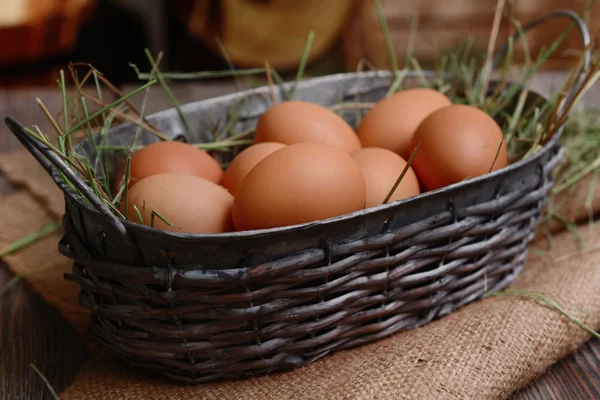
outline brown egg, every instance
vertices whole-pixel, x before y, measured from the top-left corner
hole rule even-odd
[[[162,141],[150,144],[133,153],[130,166],[130,180],[129,187],[141,180],[149,176],[161,173],[179,173],[188,174],[203,178],[219,184],[223,176],[223,172],[219,163],[215,160],[205,151],[197,148],[190,144],[176,141]],[[114,187],[116,193],[124,173],[125,165],[123,165],[117,174]]]
[[[360,148],[361,144],[351,126],[341,117],[329,109],[314,103],[299,101],[283,101],[272,106],[260,117],[255,130],[254,138],[256,143],[267,142],[277,142],[285,144],[292,144],[304,142],[313,142],[327,144],[344,150],[349,153]]]
[[[353,158],[343,150],[319,143],[300,143],[290,145],[267,156],[253,168],[242,183],[235,197],[232,210],[234,224],[237,230],[247,230],[280,227],[325,219],[357,211],[364,208],[366,193],[364,178],[361,169]]]
[[[421,142],[415,158],[412,165],[419,179],[428,190],[438,189],[461,181],[467,178],[473,178],[504,167],[508,165],[507,147],[500,127],[490,116],[480,109],[467,105],[454,105],[439,110],[428,116],[419,126],[411,142],[411,151]]]
[[[245,149],[235,157],[225,172],[222,181],[222,185],[229,190],[232,195],[235,195],[240,185],[252,168],[268,155],[284,147],[284,144],[273,142],[264,142],[255,144]]]
[[[128,194],[128,219],[135,222],[140,223],[138,215],[134,208],[134,204],[142,216],[144,224],[152,227],[153,211],[157,212],[175,227],[170,226],[155,214],[153,227],[160,229],[177,232],[194,233],[217,233],[233,231],[231,212],[233,197],[226,189],[211,181],[193,175],[173,173],[164,173],[150,176],[143,179],[129,189]],[[124,212],[124,203],[120,208]]]
[[[413,134],[423,119],[434,111],[452,104],[451,100],[443,94],[435,90],[427,88],[416,88],[403,90],[381,100],[370,110],[366,113],[356,131],[363,147],[376,147],[389,149],[406,159],[410,159],[409,147]]]
[[[360,166],[365,178],[366,188],[366,207],[371,207],[381,205],[391,190],[404,169],[407,163],[404,159],[395,153],[386,149],[372,147],[358,150],[350,154]],[[398,200],[418,195],[420,192],[420,186],[416,175],[413,169],[409,166],[407,171],[396,189],[388,201],[388,203]]]

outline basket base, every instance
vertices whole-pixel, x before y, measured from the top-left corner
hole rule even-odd
[[[151,334],[132,330],[139,323],[114,318],[97,312],[92,315],[92,330],[98,341],[112,350],[129,365],[165,376],[173,380],[194,384],[231,379],[240,379],[287,371],[310,364],[332,353],[357,347],[383,339],[397,333],[418,327],[449,314],[459,308],[484,297],[486,293],[501,290],[511,285],[523,269],[526,258],[526,246],[529,238],[522,240],[518,250],[513,249],[514,256],[500,263],[488,262],[480,263],[480,267],[459,283],[450,279],[438,281],[436,294],[424,297],[431,305],[424,310],[418,302],[392,301],[387,304],[360,311],[351,304],[345,305],[348,316],[345,324],[333,324],[310,335],[308,330],[294,338],[267,341],[253,346],[258,350],[262,346],[271,347],[272,351],[264,351],[262,357],[247,357],[244,361],[238,358],[228,359],[230,355],[236,352],[235,348],[222,347],[215,353],[216,344],[202,341],[181,340],[178,346],[182,349],[189,348],[189,357],[182,357],[181,351],[173,351],[173,342],[162,342],[151,338]],[[213,347],[213,357],[193,358],[202,347]],[[363,324],[354,326],[350,320],[353,314],[359,321],[361,312],[371,314]],[[83,291],[81,295],[81,304],[92,308],[91,292]],[[132,348],[127,344],[134,339],[139,344]],[[273,346],[272,341],[278,341],[279,349]],[[490,252],[486,258],[494,259]],[[170,359],[164,359],[171,352]]]

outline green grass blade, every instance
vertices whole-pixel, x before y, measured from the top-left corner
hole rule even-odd
[[[145,116],[145,112],[148,98],[151,90],[151,85],[145,91],[140,110],[139,117],[139,121],[143,123]],[[159,52],[155,64],[157,66],[152,68],[148,78],[148,82],[149,82],[156,78],[156,74],[158,66],[162,60],[163,56],[163,52]],[[138,125],[131,146],[133,147],[137,141],[141,133],[142,127],[141,125]]]
[[[411,64],[411,60],[413,59],[414,48],[416,40],[418,28],[418,14],[415,14],[410,20],[410,30],[408,43],[406,52],[405,57],[405,67]],[[437,52],[437,41],[434,47]]]
[[[578,182],[586,176],[591,173],[600,168],[600,157],[599,157],[591,163],[584,165],[581,169],[577,170],[570,176],[566,178],[564,182],[558,185],[553,188],[552,193],[556,195],[562,192]]]
[[[494,297],[513,296],[538,301],[548,306],[558,312],[578,327],[596,339],[600,339],[600,334],[582,322],[567,311],[553,300],[541,293],[526,290],[506,289],[505,290],[486,294],[486,297]]]
[[[103,98],[102,89],[99,81],[98,74],[97,70],[94,68],[92,68],[92,74],[94,81],[95,86],[98,99],[102,102],[104,102]],[[103,111],[100,115],[102,115],[102,118],[104,124],[105,122],[105,116]]]
[[[216,41],[220,51],[227,64],[229,69],[231,72],[236,84],[238,90],[242,90],[242,85],[238,74],[236,74],[236,69],[228,53],[224,44],[220,38],[217,38]]]
[[[151,214],[151,227],[154,227],[155,216],[157,217],[170,227],[178,228],[173,224],[165,217],[160,213],[156,210],[153,210]]]
[[[290,99],[294,98],[297,87],[300,81],[303,77],[310,53],[315,35],[315,31],[311,30],[308,35],[304,50],[298,69],[295,80],[289,95]]]
[[[388,50],[388,54],[392,67],[393,76],[396,77],[398,70],[398,62],[395,51],[393,43],[385,15],[383,9],[379,0],[374,0],[375,5],[379,21],[385,37],[386,45]]]
[[[54,222],[47,225],[40,230],[27,235],[17,240],[5,248],[0,251],[0,258],[4,257],[11,254],[23,249],[54,232],[58,230],[62,227],[62,222],[61,221],[57,222]]]
[[[41,371],[32,363],[30,365],[31,367],[43,381],[50,392],[54,400],[59,400],[59,396],[58,395],[52,386],[49,381]]]
[[[4,285],[0,288],[0,299],[2,299],[5,294],[24,277],[21,275],[15,275]]]
[[[252,68],[250,69],[241,69],[217,71],[206,71],[186,73],[176,72],[161,72],[162,78],[169,80],[199,80],[242,76],[251,75],[257,75],[265,73],[265,68]],[[130,64],[136,72],[138,80],[148,80],[152,74],[140,72],[137,66]]]
[[[135,212],[138,219],[138,223],[145,225],[144,219],[141,212],[140,211],[137,206],[137,205],[134,204],[133,207]]]
[[[409,159],[398,178],[397,179],[392,188],[388,193],[382,204],[387,204],[388,202],[406,174],[409,168],[412,164],[417,154],[417,152],[420,146],[421,142],[419,142],[413,151],[410,158]]]
[[[190,135],[197,139],[198,135],[192,127],[187,117],[183,112],[181,108],[181,105],[170,88],[166,82],[155,61],[149,49],[145,49],[145,53],[150,63],[152,70],[154,70],[157,78],[163,88],[163,89],[173,104],[182,122]]]
[[[154,85],[158,81],[155,79],[140,87],[130,92],[124,96],[116,100],[110,104],[93,113],[87,118],[74,125],[64,136],[68,136],[81,127],[98,116],[126,101],[126,100],[140,92],[150,86]]]
[[[271,74],[272,78],[276,81],[277,85],[280,89],[280,91],[284,97],[284,100],[290,100],[292,99],[291,92],[292,91],[288,92],[284,89],[284,83],[285,83],[282,77],[281,76],[275,69],[271,68]]]

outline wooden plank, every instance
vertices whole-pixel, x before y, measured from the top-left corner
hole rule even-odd
[[[51,306],[40,296],[33,289],[23,278],[8,290],[0,300],[0,400],[29,399],[51,399],[51,392],[29,364],[34,364],[47,378],[55,390],[59,391],[71,384],[76,374],[87,359],[87,355],[74,330],[57,309]],[[4,264],[0,263],[0,287],[6,285],[13,276]]]
[[[31,362],[42,371],[56,390],[61,390],[70,384],[87,358],[85,350],[73,329],[56,308],[52,307],[30,286],[26,280],[22,279],[3,294],[0,299],[0,400],[27,399],[51,399],[51,394],[42,380],[31,367]],[[34,88],[16,91],[0,90],[0,116],[9,116],[26,125],[38,124],[43,131],[51,132],[51,126],[40,110],[35,100],[36,95],[42,99],[52,114],[56,114],[61,106],[61,93],[55,89],[44,89]],[[23,147],[10,132],[3,122],[0,128],[0,152],[10,152],[23,151]],[[4,287],[14,276],[5,264],[0,261],[0,288]],[[15,189],[0,175],[0,196]]]
[[[537,380],[514,396],[512,400],[531,400],[576,399],[600,399],[600,341],[595,339],[586,343],[573,354],[557,363]]]

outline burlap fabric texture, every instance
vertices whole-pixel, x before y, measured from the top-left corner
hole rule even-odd
[[[77,303],[78,287],[63,280],[62,274],[70,269],[70,262],[58,254],[56,247],[61,232],[57,232],[25,250],[7,257],[6,261],[15,273],[24,274],[47,300],[58,307],[86,340],[95,356],[82,370],[71,387],[59,395],[62,400],[139,399],[261,399],[505,399],[537,377],[552,364],[589,339],[589,335],[547,306],[531,300],[512,296],[493,297],[471,304],[444,318],[417,329],[401,333],[369,345],[331,355],[311,365],[294,371],[239,381],[191,386],[173,383],[126,366],[108,350],[94,344],[88,333],[88,315]],[[559,232],[553,238],[552,249],[544,255],[530,253],[528,265],[512,288],[543,293],[594,329],[600,328],[600,257],[593,227],[581,225],[580,232],[587,250],[579,250],[574,236],[568,232]],[[0,248],[58,218],[62,212],[62,195],[28,155],[0,155],[0,169],[13,181],[23,187],[20,191],[0,199],[0,216],[4,227],[0,235]],[[570,195],[568,201],[560,206],[574,219],[586,216],[589,210],[574,206],[577,196]],[[597,211],[600,207],[600,190],[596,190],[592,203]],[[546,241],[541,238],[531,247],[546,248]]]

